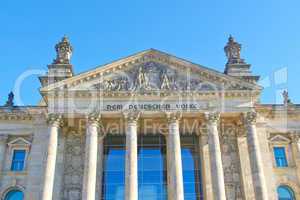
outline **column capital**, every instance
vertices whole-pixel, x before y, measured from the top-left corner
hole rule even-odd
[[[220,113],[218,112],[207,112],[206,114],[205,112],[205,117],[208,122],[211,123],[217,123],[220,119]]]
[[[257,113],[254,111],[248,111],[250,112],[243,113],[243,117],[245,122],[247,123],[245,124],[255,124],[256,122],[257,117]]]
[[[138,119],[139,120],[141,112],[139,111],[124,111],[123,114],[124,119],[129,123],[137,123]]]
[[[101,114],[97,112],[91,112],[93,113],[89,113],[87,116],[87,122],[88,124],[92,124],[99,125],[100,123],[101,118]]]
[[[292,142],[297,143],[299,142],[300,136],[300,135],[296,133],[292,133],[290,134]]]
[[[50,113],[49,115],[48,113],[47,120],[48,124],[52,126],[61,127],[63,124],[63,119],[61,114],[54,113]]]
[[[182,116],[182,113],[180,112],[166,112],[165,115],[166,113],[166,117],[169,124],[173,123],[177,123],[181,120]]]

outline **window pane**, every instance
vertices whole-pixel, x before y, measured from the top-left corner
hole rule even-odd
[[[294,200],[295,198],[294,199],[294,194],[292,190],[289,187],[285,186],[281,186],[279,187],[278,187],[277,191],[278,195],[278,199],[281,200]]]
[[[24,167],[24,164],[26,152],[25,150],[14,150],[12,163],[11,168],[12,171],[22,171]]]
[[[102,199],[107,200],[120,200],[124,199],[125,185],[125,138],[122,136],[107,136],[104,142],[104,157],[103,180],[103,194]]]
[[[200,162],[199,149],[197,144],[198,138],[199,137],[193,136],[182,136],[181,139],[181,145],[182,163],[183,173],[184,189],[184,193],[185,199],[194,200],[202,200],[203,198],[201,177]]]
[[[167,200],[167,191],[166,172],[165,167],[166,169],[165,158],[165,142],[163,137],[159,136],[140,136],[138,146],[139,146],[138,157],[138,168],[139,200]]]
[[[16,190],[12,190],[14,191],[10,191],[5,197],[5,200],[23,200],[24,196],[23,198],[23,192]]]
[[[283,147],[274,147],[274,155],[276,162],[276,166],[279,167],[287,167],[288,165],[285,152],[285,148]]]

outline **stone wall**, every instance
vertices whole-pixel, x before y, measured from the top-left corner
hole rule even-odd
[[[227,200],[241,200],[243,199],[242,190],[242,186],[240,176],[241,172],[240,171],[240,166],[238,150],[236,135],[234,133],[236,132],[231,132],[229,129],[233,128],[229,126],[230,127],[226,127],[220,140],[222,152],[222,160],[224,172],[224,178],[226,193]]]
[[[62,187],[63,193],[63,199],[66,200],[80,200],[81,198],[82,182],[83,178],[84,162],[84,152],[85,140],[84,136],[76,132],[72,131],[68,133],[67,133],[65,137],[64,160],[64,172],[63,189]]]

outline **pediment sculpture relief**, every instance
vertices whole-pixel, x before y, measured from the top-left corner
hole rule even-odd
[[[92,87],[99,90],[106,91],[131,91],[135,92],[144,91],[165,91],[169,90],[176,91],[206,91],[221,90],[221,84],[208,81],[203,77],[203,78],[198,74],[193,74],[175,69],[165,65],[159,63],[153,62],[148,62],[139,66],[135,66],[119,73],[117,72],[113,72],[109,75],[105,76],[101,82],[93,85]]]

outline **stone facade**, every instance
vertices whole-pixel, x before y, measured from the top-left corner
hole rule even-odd
[[[75,76],[70,61],[73,49],[66,37],[56,46],[57,56],[53,63],[48,66],[50,72],[40,78],[42,86],[40,90],[43,100],[39,106],[15,106],[12,93],[5,106],[0,107],[0,199],[4,199],[6,194],[13,189],[23,191],[26,200],[89,200],[102,199],[102,173],[105,159],[103,155],[103,139],[109,134],[124,135],[126,139],[126,165],[125,200],[138,200],[137,141],[139,134],[156,134],[160,132],[166,138],[167,158],[168,200],[184,200],[184,189],[181,156],[180,135],[196,135],[199,140],[199,148],[201,163],[202,188],[204,199],[226,200],[277,200],[277,186],[289,186],[293,191],[296,199],[300,199],[300,105],[292,104],[285,93],[285,102],[281,105],[267,105],[258,103],[262,88],[256,84],[258,77],[251,74],[249,65],[240,56],[241,46],[231,36],[225,50],[228,60],[225,71],[221,73],[153,49],[148,50],[81,74]],[[26,154],[23,171],[11,171],[13,152],[17,149],[25,150]],[[284,167],[277,167],[273,151],[273,147],[284,147],[288,165]]]

